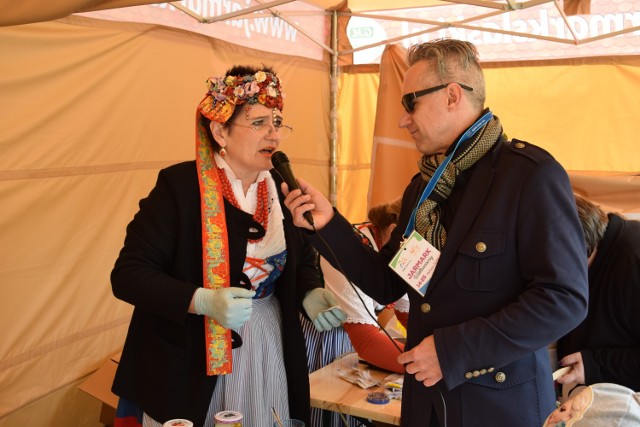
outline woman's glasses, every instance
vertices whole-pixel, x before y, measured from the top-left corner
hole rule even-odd
[[[401,101],[404,108],[407,113],[412,113],[414,109],[416,100],[417,98],[440,90],[445,88],[454,82],[450,82],[448,83],[429,88],[414,92],[408,93],[402,96]],[[464,89],[471,92],[474,89],[466,85],[459,83],[455,83]]]
[[[251,125],[245,125],[232,122],[228,122],[230,124],[243,127],[252,129],[254,133],[258,135],[267,134],[271,134],[271,132],[275,132],[275,133],[279,138],[284,139],[290,136],[294,129],[291,126],[285,125],[278,121],[274,121],[273,123],[269,123],[264,121],[259,121],[254,123]]]

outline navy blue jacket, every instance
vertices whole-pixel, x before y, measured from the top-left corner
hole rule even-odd
[[[547,346],[579,324],[587,313],[587,270],[584,241],[571,187],[566,172],[546,151],[525,142],[499,140],[495,147],[475,164],[464,185],[455,187],[451,196],[457,201],[447,229],[447,239],[425,297],[408,287],[387,265],[398,249],[410,215],[425,185],[420,175],[416,175],[405,191],[399,222],[388,244],[378,253],[365,247],[349,232],[350,224],[338,213],[319,233],[333,250],[352,281],[377,301],[386,305],[409,291],[411,307],[408,322],[406,351],[433,334],[444,379],[428,389],[411,374],[405,374],[401,419],[402,427],[428,426],[434,409],[442,426],[446,415],[447,427],[511,425],[522,427],[539,427],[554,408],[555,398]],[[331,256],[318,236],[314,234],[312,241],[321,254],[332,262]]]

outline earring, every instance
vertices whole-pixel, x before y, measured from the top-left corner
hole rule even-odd
[[[219,151],[220,156],[224,158],[225,157],[227,153],[225,148],[223,146]]]

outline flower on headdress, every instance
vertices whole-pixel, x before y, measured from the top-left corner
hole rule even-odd
[[[234,76],[230,75],[225,77],[212,77],[207,80],[208,93],[197,108],[203,115],[211,120],[224,124],[231,116],[236,106],[246,103],[251,104],[261,103],[269,108],[277,108],[282,112],[284,95],[281,86],[281,82],[274,74],[263,71],[259,71],[253,74]]]
[[[245,91],[247,95],[248,96],[252,96],[259,92],[260,91],[260,87],[256,81],[251,81],[253,82],[247,83],[245,85]]]
[[[234,95],[239,98],[241,98],[244,96],[245,92],[244,87],[242,86],[236,86],[234,90]]]

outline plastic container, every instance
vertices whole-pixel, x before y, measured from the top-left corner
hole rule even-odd
[[[193,423],[191,421],[184,419],[171,419],[173,420],[166,421],[163,425],[163,427],[193,427]]]
[[[240,412],[234,411],[222,411],[215,414],[214,419],[215,423],[215,427],[242,427],[243,416]]]

